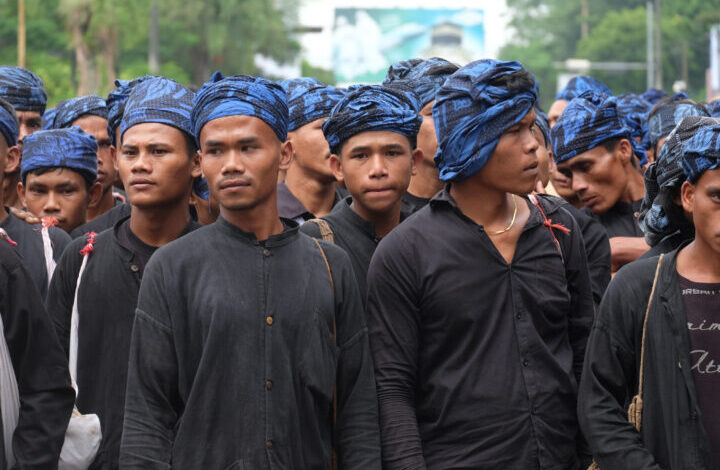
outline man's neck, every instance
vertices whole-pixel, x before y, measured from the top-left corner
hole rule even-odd
[[[398,200],[388,211],[382,212],[376,212],[370,211],[358,204],[354,200],[350,207],[358,215],[365,221],[370,223],[374,226],[376,235],[380,237],[384,237],[400,223],[401,210],[402,204],[401,200]]]
[[[142,208],[135,206],[131,206],[130,229],[134,235],[144,243],[151,246],[158,247],[162,246],[178,238],[186,228],[190,220],[189,210],[186,203],[179,203],[172,206],[167,206],[147,208]]]
[[[620,199],[621,202],[631,203],[639,200],[644,197],[645,191],[643,177],[633,166],[628,169],[628,183]]]
[[[680,275],[692,281],[702,283],[720,283],[720,254],[700,238],[696,236],[695,240],[689,244],[678,253],[676,269]]]
[[[286,175],[285,184],[290,191],[303,205],[306,209],[316,217],[321,217],[330,213],[333,207],[335,200],[335,181],[320,181],[310,175],[305,174],[301,168],[297,165],[291,165]]]
[[[512,201],[507,193],[493,189],[481,184],[477,184],[470,179],[459,183],[453,183],[450,187],[450,194],[461,211],[468,217],[476,223],[484,227],[494,227],[507,225],[508,214],[512,209]]]
[[[438,170],[424,161],[417,168],[417,172],[411,179],[407,192],[414,196],[427,199],[431,198],[443,188],[444,184],[439,178]]]
[[[282,233],[284,229],[282,222],[279,217],[277,206],[277,195],[276,193],[266,201],[256,206],[249,209],[239,210],[229,210],[220,205],[220,215],[228,222],[246,232],[254,234],[258,241],[262,241],[267,240],[270,236]]]
[[[110,210],[114,207],[114,198],[112,192],[112,185],[104,193],[100,200],[95,204],[91,206],[88,206],[87,213],[87,221],[90,221]]]

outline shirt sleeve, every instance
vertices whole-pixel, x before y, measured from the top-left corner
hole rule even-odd
[[[368,335],[359,288],[347,255],[338,248],[328,243],[322,243],[332,267],[335,289],[335,303],[337,327],[337,344],[339,348],[339,355],[337,367],[337,410],[336,437],[339,468],[345,469],[381,469],[381,456],[377,399]]]
[[[596,220],[588,216],[581,211],[570,212],[578,223],[582,232],[587,257],[589,274],[593,293],[593,298],[595,306],[599,305],[610,281],[611,277],[611,254],[609,240],[606,232],[603,226]]]
[[[170,469],[175,427],[182,411],[178,390],[178,366],[167,298],[168,292],[164,281],[163,265],[153,258],[147,266],[141,284],[131,340],[123,430],[120,453],[120,468]]]
[[[383,457],[383,465],[386,470],[413,469],[422,470],[426,468],[415,410],[415,392],[419,341],[418,281],[414,278],[418,264],[407,258],[413,255],[407,252],[413,245],[402,238],[400,233],[396,232],[386,237],[379,245],[372,259],[368,273],[368,293],[367,314],[371,348],[375,365]]]
[[[64,356],[53,329],[52,323],[43,305],[42,300],[29,274],[19,260],[4,273],[6,282],[2,310],[5,337],[17,380],[20,400],[19,420],[13,436],[13,450],[16,460],[16,468],[31,469],[56,468],[68,423],[73,409],[75,394],[71,386],[67,360]]]
[[[631,279],[627,279],[627,270],[621,270],[610,284],[600,307],[597,319],[589,339],[583,374],[579,389],[578,406],[579,424],[600,467],[621,470],[660,470],[653,457],[643,444],[640,435],[628,421],[624,404],[628,402],[636,382],[634,336],[641,332],[642,322],[630,299],[638,299],[638,288]]]

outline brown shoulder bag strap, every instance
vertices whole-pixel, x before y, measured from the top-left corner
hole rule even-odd
[[[327,221],[320,218],[311,219],[305,222],[307,223],[313,223],[318,226],[322,239],[331,243],[334,243],[334,234]]]

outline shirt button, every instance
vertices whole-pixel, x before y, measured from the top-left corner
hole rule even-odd
[[[266,248],[264,249],[263,250],[263,255],[264,257],[268,257],[271,256],[270,250]]]
[[[135,264],[134,264],[130,266],[131,271],[136,272],[140,271],[139,270],[139,267]]]
[[[273,382],[269,380],[267,381],[266,382],[266,388],[267,390],[271,390],[273,386]]]
[[[529,361],[527,360],[523,360],[522,365],[523,363],[523,366],[527,367],[529,365]]]
[[[271,440],[267,440],[269,441],[266,441],[266,448],[268,449],[272,449],[273,447],[273,442]]]
[[[520,320],[521,318],[521,314],[519,313],[517,314],[516,315],[516,319]]]
[[[274,321],[272,316],[267,316],[266,318],[266,322],[268,326],[272,326],[272,325]]]

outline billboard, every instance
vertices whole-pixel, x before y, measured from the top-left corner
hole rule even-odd
[[[340,84],[357,83],[378,83],[382,81],[390,64],[415,57],[426,58],[438,56],[460,65],[485,57],[485,43],[484,11],[477,9],[336,8],[333,32],[333,67],[336,81]]]

